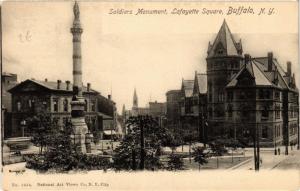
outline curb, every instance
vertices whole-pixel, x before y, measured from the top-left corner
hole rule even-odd
[[[229,170],[233,170],[251,161],[253,159],[251,158],[249,159],[244,161],[228,169]]]

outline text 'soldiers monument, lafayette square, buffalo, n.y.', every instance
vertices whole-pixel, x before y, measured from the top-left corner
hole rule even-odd
[[[79,7],[76,1],[73,8],[74,14],[74,20],[73,25],[71,29],[71,32],[73,36],[73,94],[73,98],[71,104],[72,111],[71,112],[71,116],[72,116],[71,120],[74,133],[73,137],[75,144],[78,144],[77,151],[84,153],[89,152],[87,141],[89,138],[88,130],[87,126],[85,122],[84,114],[84,110],[85,102],[83,97],[82,88],[82,73],[81,50],[81,35],[83,31],[81,27],[80,20],[79,18],[80,14]]]

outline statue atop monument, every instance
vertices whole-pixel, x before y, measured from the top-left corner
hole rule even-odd
[[[76,0],[73,8],[74,15],[76,20],[79,20],[80,13],[79,8],[77,1]]]

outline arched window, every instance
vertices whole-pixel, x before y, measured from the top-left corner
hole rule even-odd
[[[68,112],[68,100],[65,98],[63,102],[63,110],[66,112]]]

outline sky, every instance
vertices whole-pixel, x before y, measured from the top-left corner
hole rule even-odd
[[[92,88],[98,91],[105,96],[111,93],[120,113],[124,103],[127,109],[131,108],[134,88],[136,88],[140,107],[146,106],[149,101],[165,102],[166,98],[165,93],[172,89],[180,89],[182,79],[193,79],[195,70],[205,74],[208,41],[212,43],[224,19],[225,19],[236,40],[242,39],[244,53],[248,53],[253,57],[266,56],[270,50],[285,69],[286,61],[292,61],[292,71],[299,71],[298,56],[298,15],[297,2],[259,3],[221,3],[206,2],[196,3],[123,3],[79,1],[81,23],[83,28],[82,41],[82,60],[83,84],[91,83]],[[57,81],[59,79],[63,81],[72,80],[72,37],[70,30],[73,19],[73,1],[61,1],[59,2],[4,2],[2,9],[3,54],[2,61],[2,71],[18,74],[18,80],[23,81],[29,78],[41,80]],[[255,10],[274,8],[275,12],[273,15],[254,15],[249,14],[235,15],[147,15],[117,15],[109,14],[110,9],[126,9],[135,11],[139,8],[150,9],[167,9],[170,13],[173,8],[196,9],[220,9],[225,10],[230,6],[238,8],[240,6],[251,7]],[[295,75],[299,80],[299,74]]]

